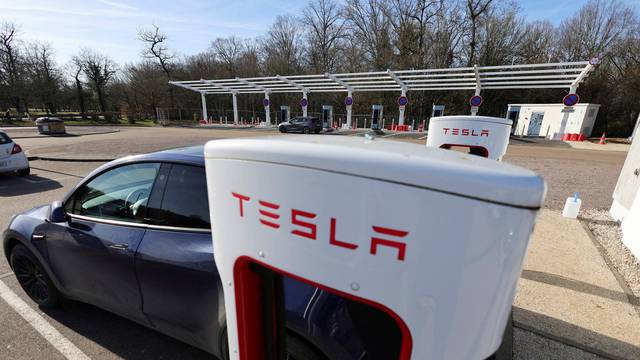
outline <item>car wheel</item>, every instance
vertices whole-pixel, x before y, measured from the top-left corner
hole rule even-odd
[[[10,260],[12,268],[20,285],[30,298],[40,306],[49,308],[58,305],[60,295],[40,263],[30,251],[24,245],[17,245],[12,249]]]
[[[30,168],[25,168],[27,169],[23,169],[17,170],[17,174],[20,176],[28,176],[30,173]]]
[[[316,134],[319,134],[321,131],[321,129],[317,129],[313,132]]]
[[[282,125],[279,129],[281,133],[286,133],[287,131],[285,127],[283,126]]]
[[[303,133],[306,134],[310,134],[310,128],[306,127],[303,129]]]

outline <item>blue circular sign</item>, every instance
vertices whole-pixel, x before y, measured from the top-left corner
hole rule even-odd
[[[470,105],[476,107],[480,106],[483,102],[483,100],[482,96],[478,95],[473,95],[475,96],[471,97],[469,101]]]
[[[400,96],[397,101],[399,106],[405,106],[407,105],[409,101],[407,97],[405,96]]]
[[[306,98],[302,98],[300,101],[300,105],[303,107],[307,107],[308,103],[308,100]]]
[[[263,104],[265,107],[270,106],[271,102],[270,103],[270,99],[265,98],[264,100],[263,98]]]
[[[344,102],[346,106],[351,106],[353,104],[353,100],[351,96],[350,98],[349,96],[345,98]]]
[[[577,94],[573,93],[569,93],[571,94],[567,94],[563,99],[563,104],[566,106],[573,106],[577,104],[579,102],[580,98]]]

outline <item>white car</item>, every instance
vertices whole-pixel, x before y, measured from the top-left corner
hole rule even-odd
[[[26,176],[30,174],[30,166],[26,155],[22,148],[11,139],[4,131],[0,131],[0,173],[16,172],[21,176]]]

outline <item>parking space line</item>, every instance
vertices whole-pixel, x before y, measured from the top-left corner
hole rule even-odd
[[[90,358],[72,343],[41,316],[8,287],[4,282],[0,280],[0,297],[42,336],[66,358],[72,360],[90,360]]]

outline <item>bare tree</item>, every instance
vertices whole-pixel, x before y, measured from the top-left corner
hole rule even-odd
[[[78,108],[84,119],[87,111],[85,99],[84,94],[82,76],[84,72],[84,65],[83,61],[79,55],[74,55],[71,59],[67,66],[68,71],[71,75],[73,77],[76,90]]]
[[[335,71],[339,57],[338,53],[341,39],[345,36],[345,26],[341,16],[341,10],[338,4],[333,0],[313,0],[303,11],[303,18],[304,22],[307,27],[308,61],[314,72],[319,73],[330,72]]]
[[[41,101],[48,113],[56,113],[57,107],[55,103],[56,93],[60,87],[61,75],[59,70],[55,64],[53,57],[53,50],[50,44],[36,42],[30,44],[27,48],[25,60],[25,67],[30,80],[29,93],[37,96],[39,101]]]
[[[83,73],[92,84],[97,96],[101,112],[106,112],[107,110],[105,95],[105,87],[113,78],[116,72],[117,65],[107,56],[88,49],[83,49],[78,57],[81,59]]]
[[[3,71],[6,84],[8,87],[12,101],[18,113],[22,113],[21,104],[21,95],[23,88],[21,72],[19,46],[17,38],[17,28],[15,24],[10,22],[2,22],[0,25],[0,65]]]
[[[239,60],[243,53],[244,48],[242,40],[234,36],[224,38],[216,38],[211,44],[210,49],[218,61],[225,65],[228,72],[227,77],[233,77],[237,76],[237,69]]]
[[[266,69],[271,73],[282,74],[292,74],[301,70],[300,61],[303,48],[302,47],[300,29],[295,19],[290,16],[278,16],[268,32],[263,44],[263,51],[266,53],[265,62]]]
[[[471,26],[470,31],[469,52],[467,65],[472,66],[476,60],[477,34],[478,24],[478,20],[481,15],[486,12],[489,6],[494,0],[467,0],[467,15],[471,23],[470,26]]]
[[[400,68],[424,67],[426,59],[425,55],[426,34],[429,23],[438,15],[444,5],[444,0],[387,0],[382,9],[392,26],[397,50],[398,58],[397,62]]]
[[[391,43],[390,24],[389,19],[384,13],[382,0],[351,0],[347,0],[344,12],[347,23],[356,41],[360,43],[364,52],[368,57],[370,67],[379,70],[391,68],[393,63],[393,47]]]
[[[160,31],[159,27],[153,24],[152,25],[152,29],[142,29],[138,31],[138,39],[144,43],[145,47],[142,52],[143,58],[156,61],[166,76],[168,82],[171,80],[173,66],[173,62],[176,56],[175,53],[170,50],[166,44],[168,36]],[[173,87],[167,84],[171,107],[174,107],[174,100]]]

